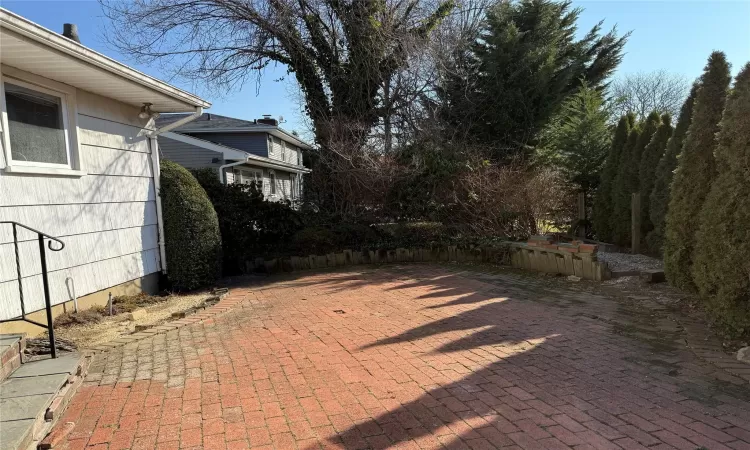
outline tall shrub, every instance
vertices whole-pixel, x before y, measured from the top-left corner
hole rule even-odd
[[[216,213],[205,191],[189,171],[174,162],[163,160],[161,166],[160,182],[161,186],[159,194],[161,198],[163,216],[167,265],[167,277],[174,290],[189,290],[214,283],[221,276],[221,237]]]
[[[696,237],[692,275],[699,292],[706,301],[711,312],[736,335],[750,332],[750,232],[750,63],[747,63],[737,77],[734,88],[728,98],[717,137],[718,143],[716,153],[718,174],[704,203],[700,214],[698,231]]]
[[[593,222],[595,234],[598,240],[609,242],[613,241],[613,231],[611,225],[611,217],[613,210],[613,188],[614,180],[617,174],[623,152],[627,142],[629,133],[631,128],[635,122],[635,118],[634,114],[628,114],[621,117],[615,130],[602,173],[593,208]]]
[[[714,153],[717,144],[716,137],[725,103],[728,88],[731,80],[729,64],[723,52],[714,52],[710,56],[701,79],[701,86],[696,96],[692,121],[690,125],[682,151],[678,158],[678,165],[673,179],[670,201],[666,219],[666,236],[664,248],[665,273],[669,282],[683,289],[694,290],[695,286],[692,279],[693,251],[698,223],[697,218],[715,177],[716,167]]]
[[[265,200],[257,186],[237,183],[223,184],[219,182],[217,174],[213,169],[199,169],[194,172],[197,179],[206,192],[216,211],[223,244],[223,263],[225,274],[236,274],[245,272],[246,262],[259,257],[274,256],[284,252],[287,244],[292,237],[302,226],[300,215],[286,202],[272,202]]]
[[[667,143],[673,132],[670,115],[666,113],[661,116],[661,123],[645,148],[641,157],[639,173],[639,190],[641,197],[641,236],[645,237],[654,228],[650,218],[650,194],[653,188],[655,172],[658,163],[665,151]]]
[[[690,94],[682,106],[674,132],[669,140],[665,151],[656,168],[654,179],[654,185],[649,197],[649,215],[653,228],[647,235],[646,239],[649,250],[655,253],[661,254],[663,249],[666,216],[669,202],[670,186],[672,181],[673,173],[677,166],[677,158],[680,152],[691,121],[694,101],[699,84],[695,82],[692,88]]]
[[[630,242],[631,230],[631,194],[639,191],[639,172],[641,158],[645,148],[661,123],[661,119],[658,113],[652,112],[640,126],[639,132],[634,138],[634,142],[629,135],[629,145],[620,165],[618,176],[615,183],[613,196],[615,207],[613,215],[615,235],[618,244],[626,245]]]

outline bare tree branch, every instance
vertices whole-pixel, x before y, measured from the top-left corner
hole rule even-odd
[[[644,120],[653,110],[660,114],[668,113],[673,117],[677,117],[690,89],[691,84],[686,77],[663,70],[658,70],[651,72],[640,72],[626,75],[616,79],[609,87],[609,93],[613,106],[614,117],[619,117],[628,113],[635,113],[639,120]]]

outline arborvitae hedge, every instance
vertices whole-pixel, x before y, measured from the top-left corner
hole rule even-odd
[[[747,63],[737,77],[734,88],[728,98],[717,138],[718,144],[716,151],[718,174],[704,203],[700,214],[699,227],[696,237],[692,275],[699,292],[717,319],[726,326],[733,334],[740,335],[750,332],[750,90],[750,63]]]
[[[624,157],[620,165],[620,170],[613,186],[614,209],[612,219],[614,220],[613,227],[616,243],[623,246],[629,245],[631,237],[631,194],[639,191],[640,184],[639,179],[640,161],[645,148],[660,125],[661,119],[657,112],[652,112],[640,126],[640,132],[635,138],[635,142],[631,142],[630,135]]]
[[[173,290],[189,290],[213,284],[221,275],[222,263],[221,254],[222,246],[217,215],[205,191],[189,171],[174,162],[163,160],[161,166],[161,186],[159,194],[161,198],[164,223],[165,245],[167,264],[167,277]]]
[[[613,232],[610,224],[613,207],[612,187],[618,170],[624,148],[627,142],[629,132],[635,121],[635,114],[628,114],[621,117],[616,128],[608,155],[602,172],[600,184],[595,199],[593,210],[593,220],[594,230],[598,240],[607,242],[611,242],[613,238]]]
[[[640,136],[640,129],[639,124],[635,124],[630,130],[626,144],[623,148],[617,173],[612,186],[612,213],[610,216],[610,227],[612,231],[612,242],[622,246],[628,246],[630,243],[631,227],[630,207],[631,203],[631,195],[626,185],[633,163],[633,152]]]
[[[653,188],[654,183],[655,171],[658,163],[665,151],[667,143],[672,134],[673,130],[671,123],[671,118],[669,114],[663,114],[661,118],[661,123],[645,148],[641,157],[639,173],[639,191],[641,195],[641,236],[644,237],[654,228],[650,218],[650,194]]]
[[[729,64],[723,52],[714,52],[710,56],[701,79],[701,86],[696,96],[692,119],[682,151],[678,158],[678,166],[673,179],[666,221],[666,236],[664,250],[665,273],[669,282],[683,289],[694,290],[691,268],[693,264],[693,251],[698,223],[697,219],[715,176],[715,168],[714,151],[717,145],[716,136],[724,107],[728,88],[731,80]]]
[[[666,149],[657,166],[654,177],[654,185],[649,198],[649,215],[653,228],[646,236],[646,241],[650,251],[661,255],[663,248],[666,216],[669,202],[670,187],[674,171],[677,166],[677,157],[681,150],[689,126],[691,122],[694,100],[699,85],[696,81],[692,88],[690,94],[681,109],[672,137],[668,141]]]

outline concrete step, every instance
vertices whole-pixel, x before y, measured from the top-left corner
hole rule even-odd
[[[4,380],[15,370],[22,364],[22,357],[25,346],[25,336],[18,334],[2,334],[0,337],[0,383]]]
[[[48,357],[27,362],[13,372],[0,386],[0,450],[27,450],[33,448],[45,437],[64,410],[73,394],[82,383],[87,367],[87,359],[76,353],[66,353],[53,360]]]

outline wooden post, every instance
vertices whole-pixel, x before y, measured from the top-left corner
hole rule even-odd
[[[641,238],[640,234],[641,222],[641,202],[640,193],[633,193],[631,200],[631,253],[635,254],[640,252],[640,242]]]
[[[586,225],[585,227],[586,216],[585,193],[581,191],[578,194],[578,226],[577,233],[580,238],[586,238]]]

